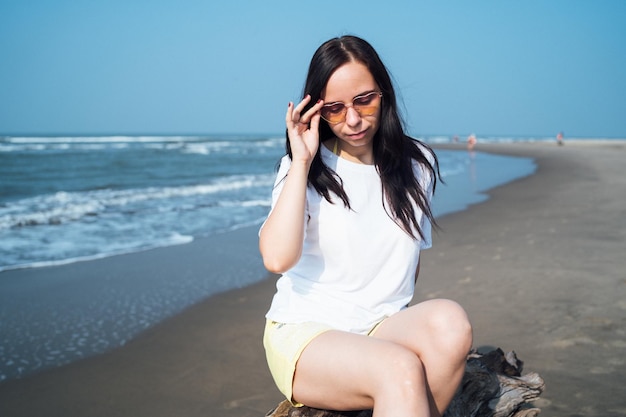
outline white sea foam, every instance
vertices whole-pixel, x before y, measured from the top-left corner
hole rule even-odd
[[[160,201],[186,197],[211,195],[223,192],[242,190],[247,188],[271,185],[273,180],[271,175],[259,176],[243,175],[226,177],[216,180],[212,183],[187,186],[171,187],[117,190],[99,190],[83,192],[59,192],[49,195],[38,196],[20,200],[0,206],[0,230],[26,226],[62,224],[70,222],[90,216],[97,216],[106,210],[121,209],[126,206],[144,202],[151,201],[156,204]],[[242,206],[258,204],[244,201],[234,203]]]
[[[6,153],[27,151],[32,152],[50,150],[93,150],[122,149],[130,147],[143,147],[147,149],[176,150],[187,153],[207,154],[230,148],[236,151],[245,151],[246,147],[257,151],[263,148],[271,148],[282,147],[285,138],[263,138],[251,140],[247,137],[228,137],[228,139],[218,139],[201,136],[126,136],[84,136],[82,137],[8,137],[0,138],[0,152]]]
[[[135,247],[115,250],[111,248],[103,247],[100,252],[95,254],[61,259],[21,263],[5,266],[0,265],[0,272],[17,269],[30,268],[35,268],[66,265],[74,263],[94,260],[146,250],[162,247],[179,245],[193,242],[194,236],[183,235],[175,232],[166,237],[158,240],[154,240],[147,244]]]
[[[193,140],[197,137],[175,136],[70,136],[72,137],[64,136],[60,137],[6,137],[5,141],[9,143],[21,143],[19,144],[36,143],[46,144],[55,143],[106,143],[121,142],[134,143],[157,142],[186,141]]]

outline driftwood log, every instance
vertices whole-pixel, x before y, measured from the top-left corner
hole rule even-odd
[[[481,355],[473,350],[468,356],[465,372],[462,382],[456,394],[444,415],[446,417],[534,417],[540,414],[540,410],[529,405],[539,398],[544,389],[544,382],[538,374],[533,372],[522,375],[523,362],[517,358],[515,352],[504,353],[500,348]],[[287,401],[283,401],[275,408],[267,413],[265,417],[372,417],[372,410],[366,410],[343,412],[317,409],[306,407],[295,408]]]

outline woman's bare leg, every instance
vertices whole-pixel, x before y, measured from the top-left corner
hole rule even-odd
[[[401,311],[383,322],[373,337],[382,339],[397,343],[416,353],[423,364],[429,392],[431,399],[431,415],[436,416],[441,415],[452,399],[464,373],[466,358],[472,344],[472,332],[470,323],[464,310],[454,301],[437,299],[423,302]]]
[[[458,304],[447,300],[430,300],[411,307],[398,313],[384,321],[372,337],[337,331],[328,331],[315,338],[305,349],[298,362],[293,385],[293,395],[295,400],[316,408],[341,410],[374,409],[374,417],[392,417],[440,416],[451,400],[463,376],[466,358],[472,344],[471,327],[464,311]]]
[[[295,400],[312,407],[326,409],[343,410],[374,409],[374,417],[426,417],[430,415],[423,364],[415,353],[399,344],[366,336],[337,331],[328,331],[315,338],[305,349],[298,362],[293,385],[293,395]]]

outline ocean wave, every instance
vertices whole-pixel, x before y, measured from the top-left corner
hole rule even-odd
[[[17,269],[36,268],[45,267],[66,265],[74,263],[100,259],[120,255],[158,248],[185,244],[193,242],[194,237],[189,235],[184,235],[174,232],[168,236],[155,240],[151,240],[150,243],[144,242],[140,245],[123,249],[116,249],[104,250],[95,254],[58,259],[17,263],[9,265],[0,265],[0,272]]]
[[[67,150],[98,150],[121,149],[131,147],[138,147],[147,149],[174,150],[189,153],[207,154],[230,149],[243,152],[268,148],[276,149],[282,147],[285,138],[275,137],[222,137],[216,138],[204,136],[110,136],[94,137],[85,136],[81,137],[6,137],[0,138],[0,152],[8,153],[13,152],[38,152],[50,150],[60,151]]]
[[[127,207],[141,203],[150,202],[155,204],[160,201],[173,200],[184,198],[205,196],[244,190],[256,187],[270,187],[273,182],[273,175],[241,175],[224,177],[207,184],[203,184],[173,187],[151,187],[140,189],[108,190],[96,190],[84,192],[68,192],[62,191],[49,195],[38,196],[7,203],[0,207],[0,230],[21,227],[44,225],[59,225],[83,219],[96,217],[107,211],[119,211]],[[250,201],[244,200],[241,204],[261,204],[256,200]],[[224,201],[218,200],[214,204],[224,203]],[[196,204],[192,204],[188,209],[193,209]],[[197,204],[207,204],[206,200]]]
[[[41,144],[64,143],[120,143],[118,142],[135,143],[164,142],[179,141],[191,141],[202,137],[190,136],[73,136],[45,137],[5,137],[3,140],[8,143],[19,144],[30,144],[34,143]]]

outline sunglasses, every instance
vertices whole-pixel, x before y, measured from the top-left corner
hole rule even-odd
[[[380,106],[382,95],[382,93],[374,91],[354,98],[351,105],[347,105],[342,102],[337,102],[326,104],[321,108],[320,113],[322,118],[331,124],[337,124],[345,121],[348,107],[352,107],[361,117],[370,116],[376,113]]]

